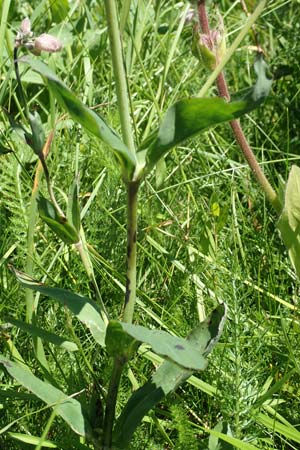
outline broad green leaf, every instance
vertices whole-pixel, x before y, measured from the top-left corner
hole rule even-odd
[[[203,351],[199,350],[198,346],[192,342],[180,337],[170,335],[170,334],[162,330],[150,330],[141,326],[124,323],[120,323],[124,333],[130,336],[136,340],[150,345],[155,353],[170,359],[175,362],[186,368],[197,370],[203,370],[206,366],[206,361],[203,355]]]
[[[165,331],[159,330],[150,330],[141,326],[125,323],[121,323],[123,330],[136,340],[150,345],[155,353],[165,357],[185,368],[195,370],[204,370],[206,367],[206,360],[204,355],[208,353],[214,344],[214,340],[219,340],[219,328],[223,326],[224,319],[226,315],[226,308],[223,302],[214,310],[209,319],[207,319],[192,330],[187,339],[171,335]]]
[[[140,423],[145,414],[167,395],[173,391],[191,376],[195,370],[186,369],[172,361],[165,361],[157,370],[149,381],[136,391],[131,396],[117,421],[113,437],[114,443],[118,448],[122,449],[127,447],[135,430]],[[205,321],[201,322],[198,327],[192,330],[187,339],[195,345],[197,345],[202,357],[203,364],[202,370],[206,369],[207,363],[206,356],[217,342],[222,332],[226,316],[226,308],[225,304],[220,304]]]
[[[40,443],[40,437],[30,435],[21,433],[15,433],[9,432],[8,435],[12,438],[24,443],[29,444],[36,446]],[[58,448],[57,445],[52,442],[48,440],[43,440],[42,447],[40,448]]]
[[[70,224],[66,218],[59,215],[56,209],[53,204],[39,193],[37,200],[39,214],[41,218],[51,229],[65,244],[70,245],[77,243],[80,240],[79,235],[75,228]]]
[[[136,164],[136,157],[127,147],[113,129],[109,127],[103,119],[95,112],[82,103],[72,92],[56,75],[49,67],[40,61],[31,59],[22,59],[22,62],[29,64],[32,69],[37,72],[48,80],[49,86],[55,96],[59,102],[71,116],[73,120],[77,122],[90,132],[110,146],[113,150],[122,168],[122,173],[127,181],[131,180]]]
[[[294,268],[299,278],[300,278],[300,168],[294,165],[293,165],[288,178],[285,192],[284,205],[282,213],[278,221],[277,226],[280,231],[283,240],[288,250],[290,259]]]
[[[47,331],[31,324],[25,323],[21,321],[11,318],[7,320],[12,324],[24,331],[28,333],[32,336],[38,337],[61,348],[71,352],[79,350],[76,344],[56,334]]]
[[[12,361],[0,354],[0,362],[5,367],[9,374],[23,386],[42,400],[49,406],[55,408],[56,413],[64,419],[72,429],[76,433],[83,436],[86,434],[86,426],[85,419],[82,412],[81,404],[76,400],[68,396],[61,391],[50,384],[43,381],[38,378],[30,371],[25,369],[18,363]]]
[[[90,330],[96,342],[102,346],[105,346],[106,325],[101,315],[100,309],[96,302],[86,297],[74,293],[65,289],[47,286],[30,277],[24,273],[17,270],[12,266],[10,266],[18,281],[25,287],[39,292],[44,295],[59,301],[60,304],[68,307],[73,314]]]
[[[78,177],[76,177],[70,188],[68,199],[67,216],[67,218],[70,224],[74,227],[78,234],[80,231],[81,223],[80,216],[79,195],[79,184]]]
[[[201,132],[220,123],[233,120],[256,108],[263,102],[269,91],[271,86],[271,82],[266,75],[266,64],[262,58],[258,58],[254,65],[257,76],[257,81],[254,87],[245,89],[233,96],[230,102],[226,102],[223,98],[189,98],[181,100],[170,107],[166,113],[159,129],[155,134],[154,143],[152,135],[140,148],[140,151],[148,147],[147,156],[147,170],[149,170],[165,155],[168,150]]]

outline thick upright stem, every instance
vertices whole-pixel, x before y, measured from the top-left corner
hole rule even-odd
[[[135,149],[132,130],[130,112],[126,75],[124,66],[121,42],[120,32],[118,24],[117,8],[115,0],[105,0],[106,16],[112,57],[113,71],[116,85],[117,101],[119,112],[123,138],[125,143],[132,152],[135,153]]]
[[[116,0],[105,0],[105,7],[112,58],[113,70],[116,85],[117,101],[119,112],[123,138],[124,142],[132,153],[136,154],[133,137],[131,121],[127,83],[122,51],[120,28],[118,22]],[[123,315],[123,320],[128,323],[132,323],[135,302],[136,298],[136,258],[137,214],[137,198],[139,182],[126,180],[127,192],[127,271],[126,282],[125,303]],[[126,363],[125,359],[121,357],[116,357],[114,361],[113,369],[108,391],[104,423],[103,439],[104,449],[110,449],[112,442],[112,433],[115,416],[115,412],[118,392],[123,369]]]
[[[127,268],[126,283],[125,302],[123,316],[124,322],[132,323],[134,308],[136,297],[136,268],[137,246],[137,205],[139,182],[131,182],[127,184]]]
[[[104,432],[103,439],[104,449],[107,450],[111,449],[112,441],[112,433],[114,421],[117,398],[121,376],[125,362],[115,357],[113,369],[108,391],[104,422]]]
[[[234,120],[230,122],[230,125],[237,143],[242,151],[256,179],[260,185],[268,199],[278,214],[280,214],[282,209],[281,203],[276,193],[267,179],[258,163],[241,127],[239,120]],[[203,33],[208,34],[210,30],[208,17],[205,6],[205,0],[198,0],[198,12],[199,22]],[[229,101],[230,99],[230,95],[224,74],[222,71],[218,74],[216,82],[218,89],[219,95]]]
[[[137,245],[137,200],[138,196],[139,182],[129,182],[127,186],[127,265],[126,287],[125,298],[125,303],[123,315],[123,322],[132,323],[135,302],[136,298],[136,267]],[[124,358],[116,357],[114,361],[113,369],[107,397],[107,402],[104,423],[104,449],[110,449],[112,438],[112,434],[118,391],[123,369],[127,361]]]

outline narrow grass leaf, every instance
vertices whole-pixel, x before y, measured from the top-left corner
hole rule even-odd
[[[60,302],[62,306],[67,306],[70,310],[91,332],[96,342],[102,346],[105,346],[105,342],[106,326],[101,316],[100,309],[96,302],[86,297],[77,294],[62,288],[52,287],[45,285],[30,277],[24,273],[19,271],[12,266],[10,266],[18,281],[25,287],[39,292]]]
[[[28,434],[16,433],[9,432],[8,435],[12,438],[21,442],[37,446],[40,442],[40,437],[29,435]],[[52,442],[48,440],[43,440],[43,442],[41,446],[41,448],[58,448],[57,445]]]
[[[258,450],[258,447],[254,446],[254,445],[247,442],[245,442],[239,439],[217,431],[215,429],[209,430],[205,429],[206,433],[208,431],[209,433],[230,444],[235,448],[237,449],[244,450]]]
[[[32,336],[38,337],[47,342],[55,345],[61,348],[71,352],[79,350],[76,344],[56,334],[47,331],[43,329],[27,323],[11,318],[9,318],[8,321],[20,329],[28,333]]]
[[[61,105],[71,116],[73,120],[77,122],[90,132],[110,146],[113,150],[122,168],[123,174],[127,179],[130,179],[134,171],[136,164],[136,156],[131,152],[112,128],[108,126],[102,117],[82,103],[72,92],[56,75],[49,67],[40,61],[26,58],[21,61],[29,64],[32,69],[37,72],[48,80],[49,86],[55,96]]]
[[[66,395],[61,391],[50,384],[43,381],[38,378],[30,371],[25,369],[19,364],[10,360],[2,355],[0,355],[0,362],[5,367],[9,374],[23,386],[34,394],[48,405],[55,408],[56,413],[62,417],[65,420],[75,433],[84,436],[86,428],[85,419],[82,412],[81,404],[76,400]]]
[[[283,435],[286,439],[290,439],[294,441],[295,442],[300,443],[300,432],[294,427],[292,425],[288,426],[281,423],[273,417],[270,417],[265,414],[261,413],[260,412],[256,418],[257,422],[266,427],[273,432],[279,433],[279,434]]]
[[[221,98],[189,98],[181,100],[170,107],[166,113],[153,143],[151,143],[151,137],[139,148],[142,150],[148,146],[147,157],[147,167],[149,171],[168,150],[201,132],[220,123],[233,120],[254,109],[260,105],[268,94],[271,86],[271,81],[266,76],[266,64],[260,56],[255,63],[255,69],[257,76],[257,82],[252,88],[248,88],[234,95],[231,101],[227,102]]]

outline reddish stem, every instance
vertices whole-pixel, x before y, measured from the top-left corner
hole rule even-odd
[[[230,122],[230,125],[237,143],[242,151],[253,173],[275,210],[279,213],[281,213],[282,207],[277,195],[267,179],[258,163],[254,154],[247,140],[238,120],[234,120]],[[210,32],[209,22],[206,10],[205,0],[198,0],[198,15],[202,33],[209,34]],[[218,76],[216,81],[218,90],[219,96],[225,98],[228,102],[230,99],[230,95],[225,77],[222,71]]]

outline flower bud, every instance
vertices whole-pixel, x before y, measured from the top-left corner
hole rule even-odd
[[[31,28],[31,23],[29,19],[27,18],[26,18],[21,22],[20,29],[20,30],[24,37],[25,36],[30,36],[32,35]]]
[[[30,39],[33,35],[33,33],[31,31],[31,24],[29,19],[27,18],[25,18],[21,23],[20,28],[17,34],[15,41],[15,45],[17,48],[25,44],[30,41]]]
[[[61,50],[62,46],[61,42],[58,39],[51,35],[47,34],[42,34],[34,40],[34,49],[33,49],[36,54],[40,54],[41,51],[45,51],[51,53],[56,52]]]
[[[219,20],[219,29],[210,30],[207,34],[199,34],[197,25],[194,29],[193,36],[193,40],[192,51],[195,56],[204,64],[206,68],[210,70],[214,70],[218,63],[220,62],[226,51],[226,44],[224,34],[224,28],[223,23],[221,17]]]

